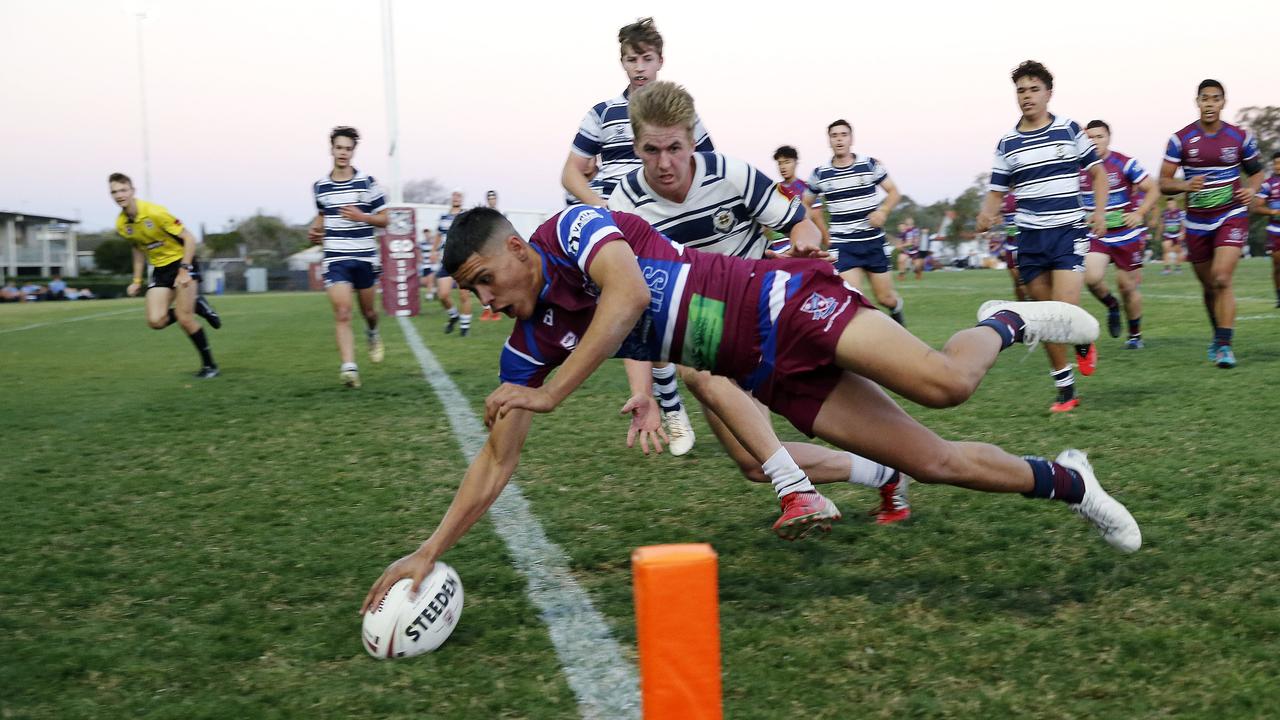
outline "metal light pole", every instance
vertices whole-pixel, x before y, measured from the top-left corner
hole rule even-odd
[[[398,148],[398,127],[392,13],[391,0],[382,0],[382,30],[384,65],[384,91],[387,109],[387,124],[389,140],[388,152],[390,181],[389,201],[397,205],[402,202]]]
[[[143,159],[143,193],[146,198],[151,198],[150,187],[149,144],[148,119],[146,95],[146,85],[144,67],[143,32],[142,22],[146,17],[145,11],[140,11],[135,14],[136,19],[137,53],[140,99],[142,139]]]

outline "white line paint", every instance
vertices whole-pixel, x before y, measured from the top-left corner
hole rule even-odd
[[[489,511],[496,530],[513,556],[516,568],[528,581],[530,598],[540,610],[570,686],[577,697],[581,716],[587,720],[623,720],[640,718],[639,682],[635,669],[624,657],[608,626],[570,572],[565,552],[548,538],[515,482],[508,484]],[[397,319],[426,379],[441,402],[465,458],[471,463],[482,447],[488,434],[466,399],[422,341],[410,319],[402,317]]]
[[[61,320],[38,323],[31,324],[14,328],[0,330],[0,334],[5,334],[35,329],[50,326],[104,317],[133,312],[138,312],[138,308],[128,308],[119,310],[98,313]]]

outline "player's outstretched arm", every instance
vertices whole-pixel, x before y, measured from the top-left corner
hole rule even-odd
[[[1197,176],[1190,181],[1176,178],[1175,175],[1180,165],[1165,159],[1162,163],[1159,181],[1159,187],[1161,192],[1167,195],[1178,194],[1202,189],[1204,181],[1203,176]]]
[[[630,359],[623,360],[631,395],[619,412],[624,415],[632,415],[627,438],[627,448],[634,447],[636,439],[639,438],[642,451],[645,455],[649,455],[649,447],[651,443],[656,453],[662,453],[663,443],[669,442],[661,423],[661,413],[653,394],[652,362]]]
[[[416,593],[423,579],[430,573],[437,559],[457,542],[485,513],[508,483],[518,464],[523,445],[527,437],[533,416],[530,412],[516,411],[508,413],[494,425],[484,446],[471,464],[450,506],[434,532],[416,551],[399,559],[387,567],[365,597],[360,609],[361,615],[374,606],[397,581],[406,577],[414,578],[412,591]]]
[[[588,179],[595,171],[593,158],[583,157],[571,151],[562,170],[562,187],[586,205],[599,206],[604,207],[607,203],[591,189]]]
[[[985,196],[976,221],[975,230],[981,233],[995,226],[999,218],[999,212],[1005,193],[990,189]]]
[[[133,271],[132,283],[126,289],[126,294],[131,297],[135,296],[142,286],[142,282],[144,278],[145,264],[145,255],[135,246],[131,246]]]
[[[582,339],[553,377],[542,388],[534,389],[505,383],[486,399],[486,424],[491,424],[511,409],[519,408],[540,412],[550,412],[583,383],[604,361],[615,354],[649,305],[650,293],[639,268],[636,257],[627,243],[619,241],[605,242],[598,249],[588,271],[590,278],[601,291],[596,311]]]

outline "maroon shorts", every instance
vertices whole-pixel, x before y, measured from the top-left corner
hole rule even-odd
[[[1274,232],[1268,229],[1267,234],[1268,241],[1267,246],[1267,253],[1274,254],[1280,253],[1280,232]]]
[[[1140,269],[1143,265],[1143,261],[1146,242],[1140,239],[1118,244],[1109,244],[1101,241],[1094,237],[1090,237],[1090,253],[1099,253],[1107,255],[1119,270],[1128,272]]]
[[[1215,223],[1211,222],[1207,223],[1189,217],[1186,233],[1187,257],[1191,263],[1196,264],[1212,260],[1216,247],[1234,247],[1241,248],[1247,243],[1249,222],[1247,214],[1242,213]],[[1192,222],[1210,225],[1210,229],[1204,230],[1191,227]]]
[[[759,264],[747,300],[734,319],[731,346],[722,348],[723,373],[730,376],[772,410],[786,418],[799,430],[812,438],[814,421],[823,403],[841,377],[842,371],[835,363],[837,343],[845,327],[859,310],[875,308],[866,298],[843,281],[830,263],[816,260],[784,260]]]

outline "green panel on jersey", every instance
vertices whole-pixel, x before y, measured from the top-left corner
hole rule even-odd
[[[1126,213],[1122,210],[1113,210],[1105,212],[1105,219],[1107,228],[1112,229],[1121,227],[1125,225],[1124,217]]]
[[[695,293],[690,300],[681,363],[702,370],[710,369],[714,367],[723,333],[724,325],[725,303],[719,300],[710,299]]]
[[[1233,193],[1231,186],[1224,186],[1210,190],[1205,190],[1189,193],[1187,203],[1188,207],[1193,208],[1211,208],[1220,206],[1229,203],[1232,197]]]

